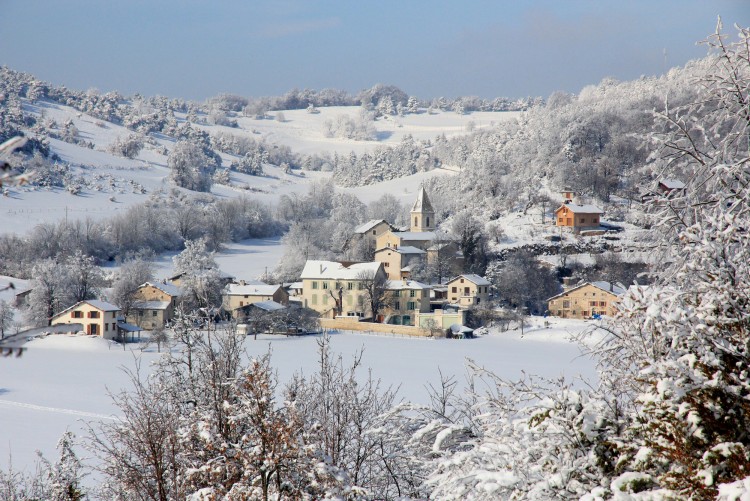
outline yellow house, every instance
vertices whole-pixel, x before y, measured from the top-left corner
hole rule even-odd
[[[84,300],[60,312],[52,318],[51,325],[66,324],[81,324],[83,332],[89,335],[95,335],[100,336],[106,339],[115,339],[118,334],[118,324],[117,319],[120,309],[118,306],[99,300]]]
[[[416,312],[426,313],[430,311],[430,286],[413,280],[389,280],[386,286],[387,292],[387,306],[384,311],[385,319],[385,323],[400,325],[415,325]]]
[[[616,304],[620,302],[620,298],[625,292],[625,288],[607,282],[598,281],[585,283],[567,290],[562,293],[548,299],[548,309],[551,315],[566,318],[586,319],[598,315],[614,315],[617,311]]]
[[[427,254],[424,250],[411,246],[395,246],[393,247],[386,247],[379,249],[375,252],[375,261],[382,263],[387,275],[390,280],[399,280],[410,276],[410,265],[424,260]]]
[[[147,330],[162,328],[173,320],[177,302],[182,294],[182,289],[175,285],[156,282],[147,282],[139,287],[134,295],[135,301],[127,316],[127,321]]]
[[[301,279],[303,284],[301,302],[303,306],[319,312],[322,316],[331,318],[335,317],[337,299],[341,297],[342,316],[370,317],[369,300],[365,290],[365,283],[376,277],[385,281],[387,275],[381,262],[370,262],[356,263],[313,260],[307,260],[301,275]]]
[[[377,239],[384,234],[395,229],[390,223],[382,219],[375,219],[362,224],[354,229],[353,239],[359,239],[365,241],[367,246],[372,252],[376,247]]]
[[[566,202],[555,211],[555,216],[556,226],[567,227],[571,227],[575,229],[599,227],[601,216],[604,212],[595,206],[591,205],[580,205],[570,202]]]
[[[448,294],[448,300],[450,303],[457,304],[464,307],[468,307],[482,303],[486,303],[489,299],[489,286],[492,284],[487,280],[475,274],[462,274],[447,282]]]
[[[289,301],[289,295],[285,288],[281,285],[269,285],[261,283],[257,284],[248,284],[241,280],[240,283],[232,283],[227,285],[223,292],[223,308],[228,311],[232,312],[233,316],[237,317],[237,310],[251,304],[267,301],[273,301],[282,305],[287,305]]]

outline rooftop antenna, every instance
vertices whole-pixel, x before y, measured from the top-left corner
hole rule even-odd
[[[667,50],[665,47],[663,50],[663,73],[666,74],[667,72]]]

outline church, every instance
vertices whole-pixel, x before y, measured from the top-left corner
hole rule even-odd
[[[435,232],[436,224],[435,211],[423,186],[419,188],[417,197],[410,211],[410,226],[409,231],[400,231],[388,230],[376,238],[375,261],[382,262],[389,279],[398,280],[410,278],[412,269],[417,263],[433,263],[440,259],[446,259],[452,263],[451,269],[461,264],[463,259],[457,244],[439,237]]]

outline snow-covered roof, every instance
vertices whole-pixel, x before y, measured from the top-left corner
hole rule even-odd
[[[133,303],[133,309],[140,310],[165,310],[172,304],[168,301],[138,301]]]
[[[421,186],[418,192],[417,198],[410,212],[429,212],[434,213],[434,209],[431,204],[426,192],[423,186]]]
[[[260,296],[273,296],[281,286],[279,285],[269,285],[263,284],[259,285],[253,284],[248,285],[234,284],[228,284],[225,288],[224,293],[228,295],[237,295]]]
[[[122,322],[118,322],[117,324],[117,328],[124,331],[129,332],[138,332],[142,330],[141,328],[135,325],[128,323]]]
[[[403,232],[394,232],[393,234],[403,240],[430,241],[435,239],[435,232],[415,232],[405,231]]]
[[[140,287],[147,286],[151,286],[171,296],[176,297],[180,296],[184,293],[181,288],[175,285],[171,284],[167,284],[159,282],[146,282]]]
[[[475,274],[462,274],[450,280],[447,284],[450,284],[461,278],[463,278],[479,286],[488,286],[492,283],[480,276]]]
[[[425,254],[425,251],[416,247],[410,246],[400,246],[396,247],[384,247],[375,251],[377,253],[382,251],[387,250],[393,251],[402,254]]]
[[[613,293],[618,296],[624,294],[627,290],[619,284],[614,284],[609,282],[603,281],[595,281],[589,283],[600,289]]]
[[[85,303],[90,305],[95,308],[101,311],[118,311],[121,309],[119,307],[113,304],[104,301],[98,300],[84,300],[77,303],[61,311],[52,317],[53,319],[61,316]]]
[[[99,300],[85,300],[80,303],[87,303],[92,306],[102,311],[119,311],[120,307],[111,303]]]
[[[354,229],[354,233],[363,234],[368,232],[378,225],[382,223],[389,224],[385,220],[381,219],[373,219],[359,226]]]
[[[301,282],[292,282],[294,283],[290,283],[288,286],[289,289],[303,289],[303,283]]]
[[[567,207],[571,212],[576,213],[580,213],[589,214],[594,213],[599,214],[603,214],[602,210],[595,206],[590,204],[585,205],[581,205],[572,203],[563,204],[563,205],[554,212],[556,212],[565,207]]]
[[[619,296],[626,292],[625,288],[617,284],[611,284],[610,282],[602,281],[597,281],[593,282],[585,282],[581,284],[566,290],[561,293],[551,297],[546,300],[548,301],[561,297],[588,285],[590,285],[600,289],[606,292]]]
[[[341,263],[332,261],[312,260],[308,260],[306,263],[301,275],[301,279],[322,279],[345,280],[355,280],[359,278],[361,273],[376,273],[381,268],[382,264],[378,262]]]
[[[287,308],[285,306],[279,303],[272,300],[267,300],[248,304],[242,308],[255,307],[265,311],[275,311]]]
[[[420,290],[429,289],[430,287],[429,285],[413,280],[388,280],[386,285],[386,289],[391,290],[403,290],[416,289]]]
[[[665,179],[661,181],[660,180],[660,184],[666,188],[670,190],[680,189],[684,189],[686,185],[682,182],[678,180],[672,179]]]

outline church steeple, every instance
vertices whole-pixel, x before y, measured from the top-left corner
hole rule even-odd
[[[430,202],[426,192],[423,186],[421,186],[418,192],[417,198],[411,210],[411,232],[425,232],[434,231],[435,227],[435,212]]]

